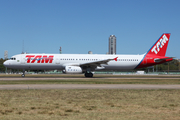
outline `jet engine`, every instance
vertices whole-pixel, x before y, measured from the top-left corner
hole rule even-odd
[[[66,66],[64,70],[61,72],[68,74],[78,74],[83,73],[82,68],[77,66]]]

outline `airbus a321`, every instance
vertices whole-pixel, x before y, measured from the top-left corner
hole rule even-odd
[[[164,33],[147,52],[147,53],[140,55],[115,55],[85,54],[20,54],[12,56],[11,58],[3,63],[5,67],[13,69],[22,69],[23,71],[22,77],[26,76],[25,75],[25,70],[62,70],[63,72],[64,73],[69,74],[84,73],[85,77],[93,77],[93,71],[104,70],[120,70],[130,70],[135,69],[142,68],[155,65],[160,64],[171,61],[174,59],[171,57],[167,57],[165,56],[170,36],[170,34],[168,33]]]

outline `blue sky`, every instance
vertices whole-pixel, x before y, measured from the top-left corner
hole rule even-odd
[[[180,59],[179,49],[180,43],[179,37],[180,35],[180,0],[0,0],[0,51],[0,58],[4,58],[4,51],[8,49],[8,57],[22,52],[23,48],[23,40],[24,42],[24,51],[30,53],[59,53],[59,48],[61,45],[63,54],[86,54],[91,51],[95,54],[104,54],[108,52],[108,37],[113,34],[117,37],[117,54],[142,54],[148,51],[150,48],[163,33],[171,33],[170,40],[167,51],[166,56],[175,57]]]

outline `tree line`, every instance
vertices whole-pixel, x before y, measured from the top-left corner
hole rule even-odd
[[[5,62],[3,61],[7,61],[5,59],[1,58],[0,61],[0,72],[5,72],[6,70],[6,69],[3,64]]]

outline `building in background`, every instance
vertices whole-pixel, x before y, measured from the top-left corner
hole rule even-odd
[[[116,39],[115,35],[110,35],[109,40],[109,52],[107,53],[112,54],[116,54]]]
[[[88,51],[88,54],[93,54],[92,51]]]
[[[60,54],[62,54],[62,50],[61,46],[59,50]]]
[[[7,49],[4,53],[4,58],[5,60],[8,59],[8,53]]]

